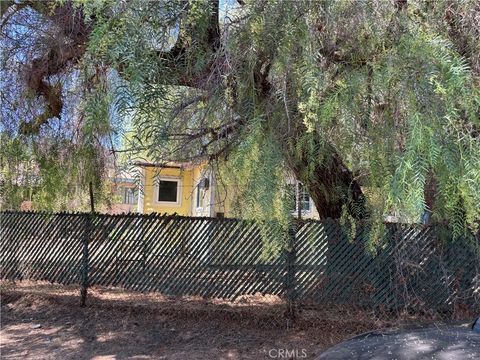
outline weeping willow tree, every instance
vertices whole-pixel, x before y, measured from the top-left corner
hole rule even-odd
[[[426,221],[450,221],[457,235],[469,228],[476,230],[480,216],[480,25],[480,10],[476,1],[423,1],[417,0],[367,1],[133,1],[114,1],[60,3],[45,10],[27,1],[14,4],[17,12],[32,10],[51,20],[54,27],[57,14],[68,15],[81,30],[68,35],[68,41],[58,42],[51,48],[68,46],[73,49],[68,60],[48,50],[37,55],[48,68],[37,77],[49,87],[27,82],[28,91],[44,100],[44,111],[26,123],[24,129],[40,129],[50,122],[50,115],[61,118],[61,113],[51,114],[63,90],[54,77],[65,71],[65,64],[88,64],[85,74],[102,78],[107,85],[86,96],[87,108],[95,109],[110,104],[118,114],[129,119],[129,140],[121,150],[134,157],[145,156],[156,161],[208,159],[238,196],[242,216],[285,220],[288,213],[284,193],[285,173],[291,173],[307,187],[321,218],[382,219],[388,214],[401,214],[404,220],[417,222],[422,215]],[[99,118],[92,113],[84,115],[94,124]]]

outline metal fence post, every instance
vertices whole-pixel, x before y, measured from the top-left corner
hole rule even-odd
[[[89,183],[90,213],[86,217],[86,226],[83,241],[82,272],[81,295],[81,305],[82,307],[86,306],[87,291],[89,284],[88,271],[89,273],[89,259],[88,244],[92,233],[93,219],[95,213],[94,198],[93,187],[93,183],[91,180]]]
[[[294,321],[296,316],[295,306],[296,298],[295,270],[296,254],[296,250],[295,245],[296,234],[297,226],[293,221],[289,228],[288,235],[288,240],[286,250],[286,266],[285,285],[287,305],[286,314],[287,321]]]
[[[89,259],[88,244],[91,232],[92,222],[92,214],[84,215],[86,222],[85,230],[82,241],[83,243],[82,259],[81,282],[81,293],[80,291],[81,299],[81,305],[82,307],[86,306],[87,291],[89,284],[88,271],[89,273]]]

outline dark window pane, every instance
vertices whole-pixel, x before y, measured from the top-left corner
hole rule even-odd
[[[197,190],[196,207],[198,208],[203,207],[203,202],[205,194],[205,192],[203,188],[200,188],[200,186],[197,186]]]
[[[158,201],[171,202],[177,202],[177,185],[178,185],[177,181],[172,181],[163,180],[159,181],[159,188]]]

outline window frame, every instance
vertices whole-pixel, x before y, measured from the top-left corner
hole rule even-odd
[[[124,186],[123,188],[122,186],[123,191],[122,196],[123,194],[122,204],[130,205],[134,205],[137,204],[138,200],[138,197],[137,197],[135,192],[135,188],[131,187]],[[132,201],[130,202],[126,200],[131,199]]]
[[[311,197],[302,182],[297,182],[297,191],[298,197],[301,199],[296,199],[295,206],[295,210],[298,214],[298,205],[300,201],[302,204],[302,212],[309,213],[311,212],[312,208],[312,201]],[[308,209],[303,209],[303,204],[305,203],[304,198],[305,194],[308,198]]]
[[[204,180],[205,179],[210,180],[205,176],[200,178],[197,182],[196,188],[195,207],[196,211],[202,211],[207,207],[205,204],[205,198],[207,190],[206,190],[204,186],[201,186]],[[201,202],[201,206],[197,206],[200,204]]]
[[[304,203],[303,198],[303,194],[301,193],[301,189],[303,186],[304,194],[308,195],[308,200],[309,208],[307,209],[303,208],[303,205],[302,206],[301,214],[309,214],[312,212],[312,208],[313,202],[310,195],[309,195],[304,186],[300,181],[293,181],[295,182],[290,182],[286,184],[289,185],[293,186],[294,190],[294,201],[295,203],[294,208],[291,212],[292,215],[298,215],[298,212],[299,198],[301,202],[302,200],[302,204]]]
[[[196,211],[201,210],[204,208],[203,204],[200,204],[203,202],[203,198],[204,192],[202,195],[202,190],[197,184],[196,190],[196,194],[195,205]],[[203,206],[198,206],[201,205]]]
[[[161,176],[163,177],[158,177],[156,183],[155,188],[154,199],[154,203],[159,205],[176,206],[181,206],[181,197],[182,179],[177,177],[169,177]],[[161,201],[159,200],[160,190],[160,182],[163,181],[176,182],[177,184],[177,191],[176,195],[177,201],[173,202],[174,201]]]
[[[137,188],[133,186],[130,186],[122,184],[117,184],[116,183],[114,192],[115,198],[114,202],[123,205],[136,205],[138,202],[138,195]],[[125,201],[131,196],[132,202]],[[130,192],[130,196],[126,194]]]

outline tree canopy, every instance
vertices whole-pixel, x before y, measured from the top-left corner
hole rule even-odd
[[[477,1],[382,0],[374,1],[333,0],[313,1],[180,1],[103,1],[43,2],[20,1],[2,4],[2,76],[3,137],[28,144],[52,144],[42,149],[54,157],[78,156],[72,164],[90,163],[109,146],[133,158],[145,156],[156,161],[209,159],[243,200],[238,204],[241,215],[264,219],[285,218],[284,174],[290,172],[306,185],[322,218],[381,219],[388,214],[401,214],[405,221],[433,220],[450,222],[458,235],[467,228],[476,229],[480,216],[480,9]],[[69,138],[69,153],[49,150]],[[124,134],[120,148],[115,134]],[[102,166],[97,160],[93,170]]]

